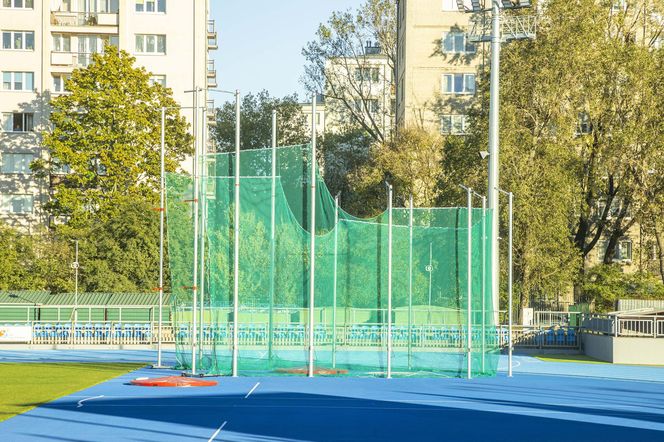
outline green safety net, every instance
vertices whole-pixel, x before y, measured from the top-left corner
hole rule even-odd
[[[239,298],[237,325],[233,319],[234,267],[235,157],[232,153],[208,155],[194,196],[192,177],[174,174],[167,175],[168,245],[178,362],[181,368],[191,368],[193,341],[197,341],[197,368],[211,374],[230,375],[232,367],[233,332],[238,332],[238,373],[244,375],[299,372],[307,366],[309,357],[309,300],[311,208],[310,188],[311,147],[307,145],[242,151],[240,155]],[[319,369],[364,376],[386,376],[389,329],[392,336],[391,363],[393,376],[466,376],[468,358],[468,213],[466,208],[392,208],[391,231],[392,310],[388,312],[389,294],[388,284],[390,243],[389,210],[371,219],[359,219],[339,208],[319,175],[316,182],[315,215],[314,366]],[[490,249],[491,210],[472,209],[471,240],[471,363],[473,376],[496,374],[499,340],[491,292]],[[194,202],[199,205],[197,276],[194,280]],[[192,294],[196,285],[204,307],[196,311],[197,327],[193,329]],[[276,155],[276,174],[272,175],[272,154]]]

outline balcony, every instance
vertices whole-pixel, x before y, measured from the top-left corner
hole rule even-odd
[[[210,78],[216,78],[216,72],[214,60],[208,60],[207,63],[207,77]]]
[[[118,13],[76,12],[51,12],[51,23],[53,26],[70,27],[93,26],[105,27],[109,26],[118,27]]]
[[[207,46],[208,50],[214,50],[218,49],[218,44],[217,33],[215,29],[215,20],[208,20],[207,25]]]
[[[52,51],[51,54],[51,65],[55,66],[76,67],[87,67],[92,61],[93,53],[64,52]]]
[[[206,112],[207,116],[208,124],[212,125],[216,124],[216,116],[215,101],[211,99],[207,101],[207,108]]]

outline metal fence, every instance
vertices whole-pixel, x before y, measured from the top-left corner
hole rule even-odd
[[[2,322],[0,326],[31,326],[31,335],[24,342],[29,344],[114,345],[156,344],[158,333],[158,322],[127,322],[109,321],[87,322],[53,321],[23,321],[19,322]],[[464,348],[467,341],[467,329],[461,326],[424,325],[426,326],[392,326],[393,347],[407,347],[435,349]],[[320,324],[314,328],[315,345],[333,345],[356,347],[379,347],[387,344],[387,329],[385,324],[371,324],[364,323],[334,327]],[[268,335],[267,323],[241,323],[238,332],[239,343],[244,346],[265,345],[271,337],[274,346],[305,346],[308,334],[308,326],[297,323],[285,323],[275,325],[272,336]],[[513,326],[513,341],[516,348],[543,348],[573,349],[579,347],[578,329],[574,327],[531,327]],[[508,326],[500,326],[482,331],[480,326],[473,330],[473,345],[506,348],[508,344]],[[200,331],[203,345],[231,343],[233,334],[233,324],[213,325],[206,324]],[[164,343],[174,343],[176,338],[181,342],[187,342],[190,338],[191,324],[174,325],[169,322],[162,322],[162,338]]]
[[[653,316],[646,315],[640,316],[632,315],[608,314],[585,314],[582,318],[582,325],[585,331],[589,333],[608,335],[618,337],[643,337],[660,338],[664,337],[664,316],[652,315]]]

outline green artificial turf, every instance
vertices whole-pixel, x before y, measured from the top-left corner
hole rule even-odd
[[[600,364],[608,364],[608,362],[601,361],[591,357],[581,354],[565,355],[567,354],[553,354],[549,355],[537,355],[536,358],[545,362],[570,362],[577,363]]]
[[[63,396],[89,387],[137,369],[146,364],[112,363],[0,363],[0,422],[11,417]]]

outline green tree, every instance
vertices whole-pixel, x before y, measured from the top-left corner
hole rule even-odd
[[[109,46],[103,54],[95,54],[88,68],[75,70],[66,85],[70,93],[52,99],[50,119],[52,130],[44,135],[43,143],[50,153],[50,160],[36,160],[31,166],[40,176],[51,176],[54,183],[53,198],[44,208],[53,216],[66,216],[72,226],[83,226],[98,217],[104,218],[117,213],[118,199],[131,197],[156,203],[160,171],[160,140],[161,108],[166,106],[166,170],[172,172],[177,170],[181,161],[192,152],[192,137],[188,134],[186,120],[179,115],[179,107],[173,98],[171,90],[159,84],[150,85],[150,74],[143,68],[134,67],[135,59],[125,52]]]
[[[310,140],[309,129],[296,95],[279,98],[270,97],[267,91],[262,91],[255,95],[251,93],[243,96],[241,107],[241,132],[240,145],[241,149],[248,149],[269,147],[271,143],[272,111],[277,110],[277,144],[282,146],[306,143]],[[216,124],[212,129],[212,136],[216,142],[220,152],[234,151],[235,147],[235,102],[225,102],[216,112]]]
[[[115,200],[116,208],[109,216],[93,219],[88,225],[81,227],[70,225],[61,226],[58,230],[59,236],[71,244],[79,239],[79,286],[82,291],[95,292],[149,292],[158,286],[159,256],[159,220],[150,202],[145,199],[133,197],[121,197]],[[168,281],[168,265],[166,264],[165,281]]]
[[[396,78],[397,42],[397,13],[396,2],[392,0],[365,0],[356,11],[334,11],[326,23],[320,25],[316,34],[316,39],[308,43],[302,51],[307,63],[302,81],[309,93],[322,93],[326,99],[326,111],[338,117],[351,128],[362,128],[373,140],[382,142],[390,137],[385,120],[394,117],[391,100]],[[368,41],[379,47],[380,54],[386,58],[387,70],[374,69],[381,64],[375,64],[376,54],[365,46]],[[388,97],[385,101],[375,97]]]
[[[586,0],[574,3],[553,0],[541,8],[537,39],[506,44],[501,54],[501,186],[515,192],[515,248],[516,282],[524,305],[530,297],[547,297],[563,291],[575,280],[580,291],[588,256],[601,240],[608,240],[603,262],[611,263],[617,243],[643,215],[648,176],[661,142],[660,108],[656,108],[658,86],[662,81],[661,71],[657,69],[657,52],[652,47],[651,32],[662,28],[647,16],[633,12],[643,10],[644,1],[626,1],[627,9],[622,11],[612,8],[612,4]],[[479,100],[473,112],[473,129],[462,154],[473,158],[487,140],[489,88],[487,67],[478,83]],[[477,177],[477,173],[466,167],[468,176]]]

